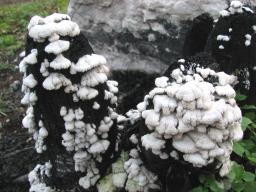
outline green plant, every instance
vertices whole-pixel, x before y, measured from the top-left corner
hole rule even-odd
[[[228,176],[228,180],[230,183],[232,191],[239,192],[254,192],[256,187],[255,174],[255,172],[246,171],[244,168],[244,166],[234,162],[234,166],[233,164],[232,169],[230,172]]]
[[[221,183],[215,179],[214,175],[201,175],[199,178],[199,180],[202,185],[193,189],[192,192],[206,192],[210,191],[215,192],[220,192],[224,191],[223,188],[223,187],[222,183]]]
[[[243,105],[242,108],[244,113],[242,121],[242,127],[245,133],[246,133],[245,137],[242,141],[235,143],[233,149],[236,154],[240,157],[245,159],[245,160],[249,161],[249,163],[255,166],[256,166],[256,150],[255,152],[256,146],[256,115],[255,111],[256,107],[255,105]],[[238,102],[243,101],[246,99],[246,96],[242,96],[237,97],[239,98]]]

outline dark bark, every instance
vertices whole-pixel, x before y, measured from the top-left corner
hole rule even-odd
[[[204,51],[209,35],[212,30],[213,26],[213,18],[208,14],[206,13],[199,16],[194,19],[191,25],[191,27],[186,36],[183,48],[183,56],[186,58],[193,56],[197,55],[196,54]]]
[[[226,17],[220,17],[213,30],[210,39],[209,46],[213,57],[220,65],[220,69],[227,73],[235,73],[238,77],[239,83],[236,89],[240,90],[244,94],[248,95],[248,99],[246,101],[247,104],[256,104],[255,96],[256,90],[255,72],[252,68],[255,66],[256,60],[255,54],[256,42],[253,26],[256,25],[256,17],[255,13],[252,13],[243,9],[243,13],[237,14],[232,14]],[[218,35],[226,35],[230,37],[230,41],[216,41]],[[246,46],[245,43],[247,34],[251,35],[251,41],[250,45]],[[219,49],[220,44],[224,46],[224,49]],[[245,74],[249,72],[249,77]],[[249,89],[248,86],[248,82],[250,82]]]

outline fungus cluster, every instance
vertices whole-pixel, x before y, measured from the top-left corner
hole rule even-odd
[[[153,173],[146,168],[143,161],[139,156],[139,151],[134,148],[129,151],[129,155],[127,152],[123,152],[117,161],[113,163],[111,169],[111,173],[106,176],[100,181],[97,185],[98,192],[118,191],[118,189],[124,189],[128,192],[147,191],[153,190],[160,189],[160,186],[158,182],[158,176]]]
[[[42,152],[47,150],[47,147],[44,140],[48,135],[48,131],[47,130],[44,126],[42,120],[40,120],[38,124],[38,126],[39,130],[34,133],[33,137],[36,142],[35,141],[35,146],[37,153],[42,153]]]
[[[199,169],[206,167],[212,167],[219,172],[219,176],[224,176],[229,172],[231,165],[230,158],[233,142],[242,139],[243,133],[241,126],[241,112],[235,101],[236,92],[233,88],[237,83],[237,77],[223,72],[217,72],[209,68],[205,68],[196,63],[181,59],[174,65],[170,66],[169,74],[155,79],[155,87],[145,96],[144,101],[137,105],[137,110],[130,110],[125,117],[116,113],[118,86],[116,81],[108,80],[108,68],[104,57],[94,53],[87,40],[80,32],[78,25],[70,20],[69,16],[62,14],[54,14],[44,18],[34,15],[28,26],[26,53],[19,66],[20,70],[24,75],[22,89],[24,93],[21,103],[28,106],[25,117],[22,122],[23,126],[33,135],[36,150],[45,164],[39,164],[29,173],[30,192],[50,192],[54,190],[63,190],[51,182],[47,182],[50,177],[64,178],[68,169],[64,163],[60,164],[60,156],[71,162],[75,173],[67,174],[79,178],[78,182],[70,184],[69,190],[77,188],[76,184],[86,190],[96,189],[100,192],[123,190],[130,192],[157,190],[164,185],[170,172],[170,167],[180,164]],[[239,1],[232,1],[230,8],[221,12],[221,16],[212,32],[212,55],[222,67],[227,64],[228,68],[233,68],[233,62],[240,61],[236,55],[236,38],[240,48],[242,40],[242,54],[238,53],[244,62],[239,64],[246,64],[249,78],[252,77],[251,69],[255,68],[253,60],[248,59],[255,45],[255,38],[256,20],[252,10],[243,6]],[[247,22],[246,26],[242,31],[232,24],[237,18]],[[214,58],[207,58],[211,64]],[[157,169],[158,163],[161,170]]]
[[[172,159],[187,162],[195,167],[203,167],[216,162],[216,169],[220,168],[219,174],[223,176],[227,174],[230,168],[230,157],[233,141],[237,141],[243,138],[243,132],[241,128],[241,112],[235,101],[235,92],[232,86],[236,83],[236,77],[222,72],[216,72],[208,68],[203,68],[194,63],[186,63],[183,59],[179,61],[180,67],[172,71],[169,77],[160,77],[155,80],[156,87],[150,91],[148,95],[145,96],[144,101],[137,105],[138,110],[141,114],[145,128],[141,128],[145,130],[140,136],[141,144],[146,151],[151,151],[153,155],[163,160]]]
[[[139,150],[135,148],[134,148],[129,151],[129,158],[128,160],[124,162],[124,168],[128,178],[126,183],[125,186],[126,191],[130,192],[141,191],[149,191],[153,189],[160,189],[160,187],[158,183],[157,185],[158,177],[154,173],[150,171],[145,167],[144,163],[140,157]]]
[[[45,182],[45,178],[49,178],[51,177],[51,173],[50,171],[52,167],[51,163],[49,162],[47,162],[44,164],[43,165],[39,164],[29,173],[28,178],[31,186],[29,192],[39,191],[40,192],[54,192],[54,191],[51,187],[47,186],[46,186]]]
[[[112,191],[116,191],[119,189],[123,189],[129,192],[159,190],[161,185],[159,182],[159,177],[154,173],[148,169],[148,165],[142,155],[140,146],[138,138],[138,130],[133,128],[137,124],[140,119],[140,111],[131,109],[127,112],[125,116],[119,115],[118,118],[119,127],[125,126],[124,132],[122,137],[123,141],[123,147],[122,152],[118,160],[112,164],[111,172],[105,179],[100,182],[97,186],[99,192],[109,191],[107,187],[104,191],[103,187],[106,183],[111,184]]]
[[[31,20],[28,26],[28,37],[27,41],[26,54],[19,66],[20,71],[24,73],[22,91],[25,93],[21,103],[29,106],[22,122],[24,127],[29,129],[29,132],[34,133],[36,151],[41,154],[45,159],[50,158],[50,163],[55,164],[51,161],[55,161],[57,154],[52,154],[47,157],[50,152],[46,150],[51,146],[53,153],[60,151],[64,148],[67,154],[71,155],[74,162],[74,169],[81,176],[79,183],[83,188],[87,189],[94,185],[104,173],[114,157],[118,148],[116,121],[118,115],[114,112],[117,104],[117,98],[115,95],[118,91],[118,82],[108,80],[107,74],[109,70],[106,65],[106,59],[100,55],[94,54],[86,38],[80,32],[78,25],[70,20],[69,16],[57,13],[43,18],[35,15]],[[31,172],[31,191],[43,191],[43,185],[48,190],[47,186],[40,181],[41,188],[32,187],[39,182],[33,176],[42,169],[39,165]],[[56,172],[56,166],[51,168]],[[47,172],[46,176],[51,176]]]

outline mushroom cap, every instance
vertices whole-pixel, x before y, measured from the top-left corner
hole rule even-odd
[[[191,154],[184,154],[183,156],[184,160],[189,162],[193,164],[193,165],[197,167],[201,167],[207,165],[207,161],[204,159],[200,153],[193,153]]]
[[[192,131],[188,133],[188,134],[195,143],[196,147],[200,149],[207,150],[215,148],[216,145],[206,134],[197,132],[196,131]]]
[[[151,134],[147,134],[141,137],[141,141],[143,146],[147,149],[151,149],[155,150],[160,151],[160,149],[164,148],[166,142],[164,140],[157,138],[152,132]]]
[[[198,149],[195,144],[195,143],[191,138],[186,135],[183,135],[180,139],[176,139],[174,136],[172,143],[173,147],[179,151],[183,153],[194,153],[198,151]]]
[[[57,40],[53,42],[52,42],[45,47],[45,52],[50,53],[54,53],[52,54],[58,55],[62,53],[63,52],[68,50],[70,46],[70,42],[69,41],[61,40]]]
[[[145,120],[145,123],[146,125],[154,127],[159,125],[160,116],[161,115],[153,110],[146,110],[142,112],[142,116]]]
[[[23,85],[24,85],[30,88],[30,89],[34,88],[37,84],[37,83],[36,79],[35,79],[33,74],[29,74],[28,76],[23,79]]]
[[[70,67],[71,65],[71,61],[66,58],[61,54],[58,54],[55,59],[51,62],[50,63],[50,67],[56,70],[66,69]]]
[[[77,63],[75,64],[74,69],[78,72],[83,72],[91,70],[91,69],[101,65],[105,65],[106,64],[106,60],[103,56],[95,54],[90,54],[92,55],[86,55],[80,58],[79,59]]]
[[[158,87],[163,88],[168,86],[168,84],[169,78],[164,76],[160,77],[155,79],[155,85]]]

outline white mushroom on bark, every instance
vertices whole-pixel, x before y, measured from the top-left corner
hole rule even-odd
[[[191,164],[195,167],[203,167],[215,162],[218,164],[216,168],[221,167],[219,172],[222,177],[229,171],[224,169],[229,168],[228,163],[232,150],[222,143],[229,143],[240,140],[243,136],[243,132],[241,128],[241,112],[234,99],[236,94],[232,86],[236,83],[236,77],[222,72],[216,72],[208,68],[203,68],[196,64],[192,64],[189,69],[184,70],[184,65],[172,71],[169,78],[165,77],[157,78],[155,82],[156,87],[146,96],[143,102],[138,105],[138,110],[149,132],[141,136],[141,143],[145,150],[150,151],[161,159],[172,158],[180,161],[182,160]],[[225,37],[218,37],[222,39]]]
[[[50,153],[56,160],[53,164],[56,171],[56,165],[62,161],[57,159],[63,155],[74,163],[74,173],[79,172],[80,179],[75,185],[80,184],[83,188],[88,189],[94,186],[105,172],[117,153],[118,147],[116,120],[118,116],[115,112],[117,104],[117,99],[116,95],[118,91],[118,82],[108,80],[108,72],[107,61],[103,56],[95,54],[90,46],[88,41],[83,34],[80,34],[80,30],[77,24],[71,21],[68,15],[56,13],[45,18],[37,16],[32,17],[28,27],[28,40],[26,48],[28,52],[19,65],[20,71],[24,74],[22,90],[25,93],[21,103],[29,106],[25,116],[22,122],[23,126],[29,130],[29,132],[34,133],[35,145],[37,152],[46,157]],[[46,186],[42,177],[42,182],[36,186]],[[34,190],[34,181],[31,181],[31,190]],[[58,168],[53,177],[60,175]],[[53,151],[52,147],[56,149],[56,154],[48,151]],[[77,50],[80,45],[81,49]],[[52,184],[54,189],[55,183]],[[40,170],[39,166],[36,170]]]

